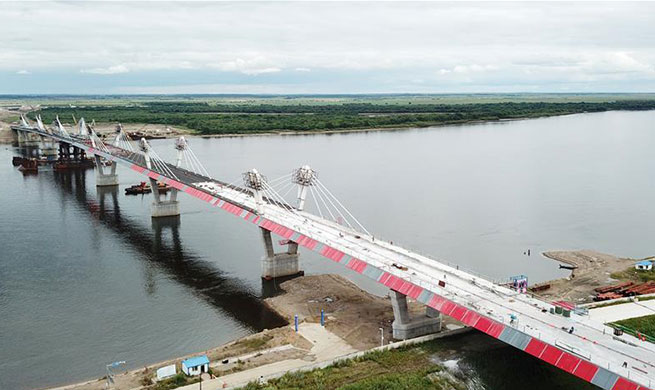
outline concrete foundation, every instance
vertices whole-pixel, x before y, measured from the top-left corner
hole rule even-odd
[[[179,216],[180,212],[179,202],[175,200],[166,200],[162,201],[154,201],[151,205],[151,214],[152,218],[166,217]]]
[[[107,186],[116,186],[119,184],[118,179],[118,175],[114,174],[115,175],[108,174],[106,175],[97,175],[96,178],[96,186],[100,187]]]
[[[390,295],[394,316],[394,320],[392,324],[392,328],[393,338],[399,340],[404,340],[439,332],[441,331],[441,313],[434,309],[429,307],[426,310],[426,316],[422,316],[417,318],[411,318],[408,308],[406,295],[393,290],[391,290]]]
[[[150,184],[154,198],[154,200],[151,206],[151,218],[171,217],[180,215],[180,208],[179,203],[177,200],[177,189],[170,189],[170,198],[167,200],[162,200],[162,194],[159,193],[157,181],[153,179],[150,179]]]
[[[271,232],[260,227],[261,230],[265,249],[265,255],[262,260],[262,270],[261,277],[264,279],[271,279],[281,277],[299,275],[304,274],[299,268],[299,263],[298,244],[294,242],[289,242],[287,252],[279,253],[275,253],[272,239]]]
[[[103,165],[99,156],[95,156],[96,170],[96,186],[100,187],[107,186],[118,186],[118,176],[116,173],[116,162],[112,162],[111,167],[106,167]],[[108,168],[109,172],[104,171]]]

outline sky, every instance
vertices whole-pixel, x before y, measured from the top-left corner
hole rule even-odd
[[[0,94],[101,94],[232,93],[277,94],[561,92],[655,92],[655,3],[595,2],[503,2],[402,2],[98,2],[57,2],[0,2]]]

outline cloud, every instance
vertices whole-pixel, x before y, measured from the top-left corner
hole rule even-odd
[[[282,68],[276,64],[276,61],[261,55],[249,55],[248,58],[237,58],[233,60],[219,62],[211,66],[222,71],[231,72],[237,72],[248,75],[256,75],[268,73],[276,73],[282,71]]]
[[[120,74],[129,72],[129,68],[124,65],[116,65],[103,68],[99,68],[85,69],[81,70],[81,73],[98,74],[103,75]]]
[[[31,72],[26,70],[20,70],[16,72],[16,74],[21,75],[27,75],[31,74]]]
[[[84,75],[85,80],[116,74],[136,75],[131,86],[142,86],[156,81],[161,70],[178,74],[213,72],[216,78],[206,82],[213,84],[233,75],[284,85],[311,81],[330,89],[335,85],[346,85],[354,91],[366,92],[374,86],[390,90],[418,87],[411,80],[422,80],[420,88],[453,92],[466,88],[528,88],[549,89],[576,88],[609,90],[618,79],[642,89],[655,82],[655,3],[563,3],[519,2],[497,3],[449,2],[370,3],[346,2],[175,2],[163,4],[155,2],[50,2],[44,3],[11,2],[3,4],[3,22],[0,26],[3,45],[0,55],[0,72],[12,72],[29,64],[31,72]],[[60,24],[59,20],[75,20],[75,24]],[[59,42],[76,42],[63,49]],[[188,85],[187,80],[179,79],[178,84]],[[118,13],[122,18],[107,18]],[[346,77],[349,83],[340,83]]]
[[[275,67],[270,67],[266,68],[243,69],[241,72],[248,75],[256,75],[268,73],[273,73],[280,72],[282,69]]]

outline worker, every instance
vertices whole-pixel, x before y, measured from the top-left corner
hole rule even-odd
[[[574,327],[573,326],[569,329],[568,333],[571,334],[574,332]]]
[[[624,361],[622,365],[622,367],[627,368],[628,366],[628,365],[627,361]]]
[[[531,253],[529,248],[527,251],[527,255],[530,256],[530,252]]]

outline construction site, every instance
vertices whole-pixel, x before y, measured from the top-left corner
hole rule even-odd
[[[647,280],[650,276],[655,278],[655,273],[651,270],[640,271],[635,269],[635,263],[651,258],[637,259],[624,258],[591,250],[579,250],[577,251],[550,251],[542,253],[545,257],[561,263],[560,267],[572,270],[568,277],[549,281],[533,285],[529,289],[532,293],[552,301],[567,301],[580,304],[651,294],[655,293],[655,281]]]
[[[298,277],[279,284],[280,294],[265,300],[266,304],[283,317],[291,319],[298,315],[298,330],[294,330],[294,324],[257,333],[209,350],[198,352],[207,356],[210,362],[211,375],[205,375],[203,388],[231,388],[244,385],[259,378],[280,375],[290,370],[308,369],[332,363],[335,359],[351,356],[382,346],[387,346],[394,343],[391,332],[393,315],[389,298],[376,296],[366,292],[341,276],[328,274]],[[114,387],[122,389],[136,389],[156,383],[157,370],[170,365],[176,365],[179,372],[182,361],[190,356],[179,358],[154,364],[140,369],[116,373],[112,379]],[[105,390],[107,383],[106,377],[95,380],[54,388],[50,390]],[[445,318],[443,336],[460,334],[470,329],[457,321]],[[422,305],[416,302],[410,302],[410,311],[417,316],[421,311]]]

